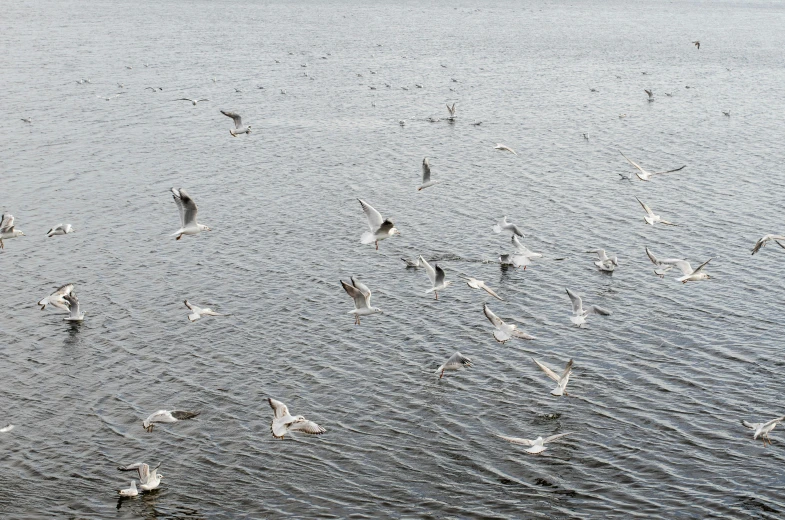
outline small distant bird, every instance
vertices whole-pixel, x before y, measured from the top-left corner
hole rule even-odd
[[[618,260],[617,256],[609,257],[603,249],[597,249],[599,250],[587,251],[587,253],[594,253],[598,255],[598,260],[595,261],[594,264],[598,269],[602,271],[613,272],[618,265]]]
[[[472,124],[472,126],[480,126],[482,123],[482,121],[478,121],[470,124]]]
[[[781,422],[785,421],[785,415],[762,423],[751,423],[744,420],[741,421],[742,425],[750,429],[754,430],[753,439],[757,439],[759,436],[763,439],[764,448],[768,440],[769,445],[772,445],[771,441],[768,434]]]
[[[208,308],[201,308],[195,305],[191,304],[188,300],[184,300],[185,306],[192,312],[188,316],[189,321],[193,322],[199,319],[203,316],[222,316],[224,315],[215,312]]]
[[[436,369],[436,373],[440,374],[439,380],[443,377],[445,370],[458,370],[464,367],[471,367],[472,365],[470,359],[464,356],[459,352],[455,352],[447,361]]]
[[[583,137],[585,140],[589,140],[589,133],[582,133]]]
[[[730,117],[731,113],[730,111],[723,111],[723,113],[726,117]]]
[[[224,115],[231,118],[235,124],[235,129],[230,129],[230,133],[233,137],[237,137],[240,134],[251,134],[251,126],[244,127],[243,125],[241,116],[236,113],[222,110],[220,112]]]
[[[283,403],[272,398],[268,398],[269,403],[274,412],[274,417],[271,426],[271,431],[273,436],[280,439],[284,437],[286,433],[298,431],[304,433],[316,435],[326,433],[325,429],[314,422],[307,420],[302,416],[291,416],[287,406]]]
[[[490,295],[502,301],[504,300],[483,282],[485,281],[476,279],[466,276],[460,276],[466,281],[468,286],[474,289],[481,289],[485,291]]]
[[[164,89],[161,87],[145,87],[145,90],[149,89],[153,91],[154,92],[158,91],[162,91]]]
[[[116,85],[120,88],[125,88],[124,84],[120,83],[119,83]]]
[[[636,196],[636,199],[641,205],[646,213],[646,216],[644,216],[644,221],[648,224],[654,226],[655,223],[660,223],[666,225],[674,226],[678,225],[662,219],[659,215],[655,215],[648,205],[639,200]]]
[[[370,90],[376,90],[378,89],[374,86],[369,86]]]
[[[451,107],[448,103],[446,106],[451,116],[447,119],[449,120],[453,120],[455,119],[456,107],[456,103],[453,103]]]
[[[125,66],[125,68],[131,70],[132,68],[132,66]]]
[[[140,487],[142,490],[149,491],[158,487],[162,478],[164,478],[163,474],[158,475],[157,471],[161,464],[159,463],[156,467],[151,470],[148,464],[140,462],[125,466],[118,467],[119,471],[137,471],[140,483]],[[132,484],[132,488],[136,488]]]
[[[698,40],[692,42],[696,47],[699,51],[700,47],[700,41],[696,41]]]
[[[572,323],[581,328],[586,324],[586,317],[590,314],[596,314],[604,316],[608,316],[613,314],[609,311],[596,306],[591,306],[584,308],[582,304],[582,299],[576,294],[567,288],[566,291],[572,303],[573,311],[573,315],[570,319]]]
[[[422,267],[422,266],[419,261],[419,257],[413,261],[406,258],[401,259],[405,262],[407,270],[409,268],[411,268],[416,269]]]
[[[22,236],[25,236],[21,230],[15,228],[14,223],[14,217],[10,214],[3,214],[0,218],[0,249],[4,249],[4,245],[3,240]]]
[[[418,88],[424,88],[422,84],[416,84],[414,85]]]
[[[13,430],[15,426],[12,424],[8,424],[8,425],[2,428],[0,428],[0,433],[5,433],[9,432]]]
[[[505,214],[493,227],[493,231],[498,234],[504,231],[509,231],[513,234],[521,237],[525,237],[525,236],[514,223],[509,222]]]
[[[563,433],[550,436],[545,438],[539,437],[533,440],[497,435],[499,437],[512,443],[522,445],[531,446],[531,448],[524,450],[527,453],[534,454],[538,454],[546,450],[545,444],[556,440],[565,436],[570,435],[570,433]]]
[[[556,374],[554,371],[547,366],[533,358],[532,359],[537,365],[546,375],[557,383],[557,387],[549,393],[556,396],[568,395],[566,389],[572,371],[573,361],[574,360],[570,359],[561,375]]]
[[[347,293],[354,301],[355,309],[347,313],[355,315],[355,324],[360,326],[360,317],[378,313],[382,314],[383,312],[380,308],[371,306],[371,291],[367,285],[354,279],[354,277],[350,277],[351,285],[341,280],[342,286]]]
[[[177,236],[176,240],[180,240],[183,235],[195,235],[203,231],[211,231],[210,227],[197,223],[197,213],[198,209],[195,203],[182,187],[179,189],[171,188],[174,200],[177,204],[180,215],[181,224],[181,228],[169,236]]]
[[[74,284],[65,284],[55,290],[53,293],[39,301],[37,304],[41,306],[41,310],[45,310],[46,306],[51,304],[53,306],[66,311],[69,311],[69,305],[64,298],[66,295],[70,295],[74,288]]]
[[[235,92],[238,93],[242,93],[242,90],[238,88],[234,88]]]
[[[180,98],[175,101],[178,101],[183,100],[191,102],[193,106],[197,106],[198,102],[208,101],[210,100],[206,98],[198,99],[184,98]]]
[[[779,241],[781,240],[785,241],[785,235],[767,234],[758,240],[752,250],[752,255],[758,252],[768,241],[773,240],[781,247],[785,249],[785,245]]]
[[[694,281],[707,280],[711,279],[710,275],[703,272],[703,268],[712,260],[711,258],[702,264],[697,268],[693,270],[689,262],[681,260],[673,264],[682,272],[683,276],[675,279],[683,283]]]
[[[52,228],[47,232],[47,237],[52,237],[58,235],[63,235],[71,233],[75,231],[70,224],[64,224],[60,223]]]
[[[494,149],[502,151],[507,151],[517,156],[517,154],[514,150],[503,144],[498,143],[494,148]]]
[[[166,410],[158,410],[152,414],[143,421],[143,427],[147,432],[152,432],[155,423],[174,423],[179,421],[191,419],[200,415],[201,411],[192,412],[188,411],[174,410],[170,411]]]
[[[280,93],[284,95],[287,93],[286,90],[287,89],[280,89]]]
[[[382,218],[381,214],[363,200],[358,199],[367,219],[370,230],[365,232],[361,235],[361,244],[368,244],[375,243],[377,251],[378,249],[378,242],[400,233],[395,227],[392,221]]]
[[[591,88],[590,91],[595,93],[600,92],[595,88]]]
[[[70,313],[68,317],[62,319],[65,321],[74,322],[83,322],[86,313],[81,312],[79,302],[75,294],[72,292],[69,294],[65,294],[61,297],[68,303]]]
[[[26,123],[31,124],[32,122],[33,121],[29,118],[22,118],[21,120]]]
[[[619,114],[618,118],[622,119],[627,117],[627,114],[625,113]]]
[[[405,86],[402,86],[401,89],[407,91],[409,90],[409,88]]]
[[[659,259],[650,251],[648,247],[645,247],[646,254],[654,265],[657,266],[654,270],[654,273],[662,279],[666,272],[675,267],[676,263],[684,261],[683,259],[675,258],[671,258]]]
[[[442,120],[439,118],[430,117],[426,119],[428,120],[427,121],[434,123],[432,122],[438,122]]]
[[[273,61],[276,63],[280,63],[280,60],[276,59]]]
[[[406,123],[405,120],[399,120],[398,122],[401,127],[405,126]]]
[[[133,497],[138,495],[138,489],[137,491],[135,480],[131,480],[130,487],[126,489],[122,489],[118,491],[119,495],[123,497]]]
[[[435,295],[435,299],[438,300],[438,292],[447,288],[453,282],[445,280],[445,271],[435,263],[433,268],[421,255],[418,260],[423,266],[432,285],[432,288],[427,290],[426,294],[433,292]]]
[[[650,90],[644,89],[644,92],[647,93],[648,97],[648,101],[650,102],[654,101],[654,99],[653,92]]]
[[[97,98],[106,100],[108,101],[120,96],[121,95],[125,93],[126,92],[119,92],[121,93],[116,93],[112,95],[103,96],[99,95],[96,96]]]
[[[439,180],[431,180],[431,171],[428,159],[427,157],[423,159],[422,166],[422,184],[418,187],[417,191],[420,191],[426,188],[430,187],[443,181]]]
[[[507,324],[491,311],[487,304],[484,304],[483,311],[486,317],[496,329],[493,333],[494,338],[500,343],[504,343],[513,337],[526,340],[533,340],[537,338],[517,329],[517,325]]]
[[[452,82],[456,82],[457,84],[458,80],[457,79],[453,78],[452,78],[451,79]]]
[[[652,176],[661,174],[670,173],[682,170],[686,165],[676,169],[666,171],[658,172],[649,172],[645,170],[640,166],[628,158],[621,152],[619,153],[632,165],[639,171],[635,172],[638,178],[643,181],[649,181]]]

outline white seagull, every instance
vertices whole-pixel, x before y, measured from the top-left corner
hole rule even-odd
[[[366,216],[370,230],[365,232],[361,236],[361,244],[368,244],[375,243],[377,251],[379,241],[400,233],[391,221],[383,219],[381,214],[363,200],[358,199]]]
[[[427,157],[423,159],[422,166],[422,172],[423,176],[422,183],[418,188],[418,192],[419,191],[432,186],[443,181],[440,180],[431,180],[431,171],[428,159]]]
[[[65,295],[70,295],[74,288],[74,284],[65,284],[55,290],[53,293],[39,301],[37,304],[41,306],[41,310],[45,309],[47,305],[52,305],[63,310],[68,311],[70,310],[68,304],[64,298]]]
[[[528,340],[534,340],[536,338],[517,329],[517,325],[507,324],[494,314],[486,304],[484,304],[483,309],[485,315],[496,329],[493,333],[494,338],[500,343],[504,343],[513,337]]]
[[[199,319],[203,316],[225,316],[222,314],[217,313],[208,308],[202,308],[192,304],[188,300],[184,300],[185,305],[192,313],[188,315],[188,319],[193,322]]]
[[[502,254],[499,259],[502,264],[507,264],[512,265],[517,268],[518,267],[523,266],[525,271],[527,266],[531,264],[531,260],[535,258],[541,258],[543,255],[539,253],[532,252],[518,240],[517,236],[513,235],[512,240],[513,245],[515,248],[515,252],[511,254]]]
[[[199,99],[184,98],[180,98],[174,101],[179,101],[183,100],[191,102],[193,106],[197,106],[198,102],[208,101],[210,100],[205,98]],[[230,114],[225,113],[222,111],[225,115],[229,115]]]
[[[618,265],[618,260],[616,255],[608,257],[604,249],[599,249],[592,251],[586,251],[590,253],[594,253],[598,255],[598,260],[595,261],[594,264],[600,271],[613,272]]]
[[[750,429],[754,430],[753,439],[757,439],[759,436],[763,439],[764,448],[768,440],[769,445],[771,445],[771,441],[768,434],[781,422],[785,421],[785,415],[762,423],[751,423],[744,420],[741,420],[742,425]]]
[[[0,218],[0,248],[4,248],[3,240],[17,237],[21,236],[25,236],[21,230],[15,229],[14,222],[14,217],[10,214],[3,214]]]
[[[224,115],[228,117],[232,118],[235,124],[235,128],[230,130],[230,134],[236,138],[239,134],[251,134],[251,126],[243,126],[242,120],[241,116],[236,113],[222,110],[220,112]]]
[[[448,110],[451,116],[447,119],[451,121],[455,119],[456,108],[455,107],[456,103],[453,103],[451,107],[448,103],[448,105],[446,105]]]
[[[155,423],[172,423],[193,418],[199,416],[201,412],[199,411],[194,412],[177,410],[158,410],[152,414],[143,421],[143,427],[147,432],[152,432]]]
[[[411,268],[416,269],[422,267],[422,266],[419,261],[419,257],[413,261],[406,258],[402,258],[406,265],[406,268]]]
[[[443,377],[445,370],[458,370],[464,367],[471,367],[471,360],[463,355],[459,352],[455,352],[447,361],[436,369],[436,373],[440,374],[439,380]]]
[[[711,278],[709,274],[703,272],[703,268],[711,261],[711,258],[697,268],[693,270],[689,262],[681,260],[673,264],[682,272],[683,276],[675,279],[683,283],[691,281],[707,280]]]
[[[194,235],[204,231],[208,231],[212,230],[208,226],[197,223],[197,213],[198,209],[195,203],[182,187],[179,189],[171,188],[174,200],[177,204],[180,215],[181,224],[181,228],[170,236],[177,236],[176,240],[180,240],[183,235]]]
[[[130,487],[126,489],[122,489],[118,491],[118,494],[123,497],[133,497],[138,495],[138,489],[137,491],[135,480],[131,480]]]
[[[514,223],[509,222],[505,214],[493,227],[493,231],[498,234],[504,231],[509,231],[513,234],[521,237],[525,237],[525,236]]]
[[[494,148],[494,149],[502,151],[507,151],[517,156],[517,154],[514,150],[503,144],[499,143],[498,142]]]
[[[141,489],[147,491],[154,489],[158,487],[162,478],[164,478],[163,474],[158,475],[157,471],[161,464],[159,463],[156,467],[151,470],[148,464],[140,462],[125,466],[118,467],[119,471],[137,471],[139,478]]]
[[[68,234],[74,232],[74,230],[70,224],[64,224],[60,223],[52,228],[47,232],[47,237],[52,237],[58,235],[63,235]]]
[[[72,291],[71,293],[63,295],[63,299],[68,303],[70,313],[68,317],[62,319],[65,321],[76,322],[82,322],[84,319],[85,313],[81,312],[79,302],[75,294]]]
[[[653,92],[650,90],[644,89],[644,92],[647,93],[649,102],[653,102],[654,100]]]
[[[677,224],[672,223],[661,218],[659,215],[655,215],[648,205],[641,201],[636,197],[636,199],[641,205],[646,213],[646,216],[644,216],[644,221],[648,224],[654,226],[655,223],[659,223],[667,225],[676,226]]]
[[[545,444],[556,440],[565,436],[570,435],[570,433],[563,433],[550,436],[545,438],[541,437],[531,440],[520,438],[498,435],[497,436],[512,443],[528,446],[532,446],[524,451],[531,454],[538,454],[546,450]]]
[[[645,170],[639,165],[628,158],[620,151],[620,153],[629,163],[635,167],[639,171],[635,172],[635,173],[640,180],[645,181],[649,181],[652,176],[662,174],[674,172],[682,170],[686,165],[676,169],[666,171],[658,172],[649,172]]]
[[[752,255],[758,252],[768,241],[773,240],[781,247],[785,249],[785,245],[779,241],[781,240],[785,241],[785,235],[767,234],[758,240],[752,250]]]
[[[0,428],[0,433],[5,433],[9,432],[14,429],[15,426],[12,424],[8,424],[8,425],[2,428]]]
[[[371,291],[368,286],[350,277],[352,284],[350,285],[341,280],[341,283],[344,289],[354,301],[355,309],[347,313],[355,315],[355,324],[360,325],[360,316],[365,316],[377,313],[383,313],[381,309],[376,307],[371,307]]]
[[[609,311],[596,306],[589,306],[584,308],[582,304],[582,299],[576,294],[569,289],[566,289],[567,294],[571,300],[573,309],[573,316],[570,318],[572,323],[581,328],[586,324],[586,317],[590,314],[596,314],[606,316],[613,314]]]
[[[438,291],[446,289],[452,282],[445,280],[445,273],[436,263],[434,269],[421,255],[418,260],[424,267],[428,277],[432,284],[432,288],[427,290],[426,294],[434,291],[435,297],[438,301]]]
[[[666,272],[675,267],[678,262],[684,261],[683,259],[673,258],[658,259],[649,249],[647,246],[645,249],[647,255],[654,265],[657,266],[654,270],[654,273],[661,278],[663,278]]]
[[[319,435],[326,432],[325,429],[314,422],[307,420],[302,416],[291,416],[287,406],[283,403],[272,398],[268,398],[269,403],[274,412],[274,417],[271,426],[272,435],[277,438],[283,438],[289,431],[300,431],[304,433]]]
[[[468,286],[474,289],[481,289],[485,291],[492,296],[499,300],[503,301],[503,299],[484,283],[484,281],[472,278],[467,276],[461,275],[462,278],[466,280]]]
[[[557,383],[557,387],[549,393],[555,396],[567,395],[566,388],[572,371],[573,361],[574,360],[570,359],[561,375],[556,374],[552,369],[533,358],[532,358],[537,365],[546,375]]]

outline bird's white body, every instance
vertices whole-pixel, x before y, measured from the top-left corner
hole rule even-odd
[[[494,149],[502,151],[506,151],[511,153],[517,156],[517,153],[512,149],[504,144],[498,143],[494,148]]]
[[[37,304],[41,306],[41,310],[45,309],[47,305],[51,305],[60,309],[67,311],[69,311],[69,304],[64,297],[71,294],[74,288],[74,284],[66,284],[58,288],[58,289],[53,293],[39,301]]]
[[[118,491],[119,495],[125,497],[131,497],[136,496],[138,495],[138,491],[136,485],[135,480],[131,480],[130,487],[126,489],[122,489]]]
[[[508,265],[512,265],[517,268],[518,267],[523,266],[525,271],[527,266],[531,264],[531,260],[537,258],[541,258],[543,255],[539,253],[532,252],[518,240],[517,236],[514,233],[511,240],[515,248],[515,252],[511,254],[504,254],[500,256],[499,261],[503,264]]]
[[[161,479],[165,476],[157,473],[160,464],[151,470],[148,464],[139,462],[126,466],[121,466],[116,469],[123,471],[135,471],[138,473],[141,490],[148,491],[155,489],[160,485]],[[132,480],[132,487],[135,492],[136,488]],[[134,495],[123,495],[126,496],[135,496],[136,492]]]
[[[274,412],[274,417],[271,426],[271,431],[274,437],[278,438],[282,438],[291,431],[299,431],[305,433],[317,435],[327,432],[325,429],[314,422],[307,420],[302,416],[291,416],[287,406],[283,403],[272,398],[268,398],[269,403]]]
[[[558,396],[566,395],[566,388],[572,371],[573,361],[571,358],[560,376],[547,366],[532,358],[537,365],[550,379],[554,380],[557,384],[556,388],[550,392],[553,396]]]
[[[674,262],[674,266],[678,268],[682,273],[683,277],[676,278],[676,280],[685,283],[693,281],[707,280],[711,278],[707,273],[703,272],[703,268],[711,261],[711,258],[697,268],[693,270],[689,262],[681,260]]]
[[[501,438],[515,444],[530,446],[525,452],[531,454],[538,454],[546,450],[545,444],[556,440],[563,437],[571,434],[569,433],[561,433],[563,434],[558,434],[544,438],[540,436],[533,440],[497,435]]]
[[[618,265],[618,259],[615,255],[611,257],[607,256],[606,252],[602,248],[594,251],[589,251],[589,252],[598,254],[598,260],[595,261],[594,264],[600,271],[609,272],[613,272]]]
[[[370,230],[365,232],[361,236],[361,244],[370,244],[375,243],[378,251],[378,242],[400,233],[391,221],[382,218],[382,215],[366,202],[360,199],[358,199],[366,216]]]
[[[47,237],[52,237],[58,235],[63,235],[68,234],[74,232],[71,224],[64,224],[60,223],[52,228],[47,232]]]
[[[67,294],[62,295],[63,300],[68,304],[69,316],[63,319],[64,321],[75,322],[83,322],[86,313],[81,312],[79,302],[72,290]]]
[[[213,311],[209,308],[202,308],[192,304],[188,300],[184,300],[185,305],[192,313],[188,315],[188,319],[193,322],[199,319],[203,316],[223,316],[223,315]]]
[[[421,255],[419,259],[420,264],[425,268],[428,277],[432,285],[431,289],[426,290],[426,294],[433,292],[435,295],[435,299],[438,299],[438,292],[447,288],[453,282],[445,280],[445,273],[436,263],[434,269]]]
[[[491,309],[484,303],[483,311],[486,317],[496,329],[493,333],[494,338],[500,343],[504,343],[513,337],[528,340],[534,340],[536,338],[517,329],[517,326],[513,324],[507,324],[491,311]]]

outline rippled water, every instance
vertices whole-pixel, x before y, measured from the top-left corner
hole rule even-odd
[[[765,233],[782,232],[785,8],[782,3],[694,2],[496,2],[386,5],[380,2],[61,2],[32,0],[5,4],[0,19],[0,70],[3,80],[0,162],[0,203],[28,236],[7,241],[0,255],[0,421],[17,427],[1,436],[0,506],[5,518],[58,517],[536,518],[677,517],[776,518],[785,513],[783,433],[776,430],[766,450],[738,423],[782,414],[783,251],[773,245],[751,258],[753,242]],[[504,213],[523,226],[528,247],[547,256],[527,270],[502,270],[493,260],[511,246],[490,228]],[[489,302],[495,311],[539,339],[498,344],[481,310],[487,296],[458,283],[460,272],[483,279],[507,300]],[[708,260],[712,281],[684,285],[652,275],[645,245],[659,255]],[[163,463],[164,482],[157,492],[118,504],[115,492],[130,479],[114,467],[140,460]],[[267,395],[328,428],[322,437],[272,438]],[[187,187],[211,232],[176,242],[169,236],[179,225],[169,187]],[[88,319],[73,327],[34,303],[65,282],[74,282]],[[339,280],[358,274],[374,291],[374,303],[386,312],[354,326]],[[368,200],[402,231],[375,250],[358,242],[365,225],[357,198]],[[421,254],[438,261],[456,283],[433,301],[424,272],[404,269],[400,257]],[[610,318],[592,317],[583,331],[570,326],[566,286],[615,313]],[[530,355],[556,367],[575,359],[569,398],[556,399]],[[558,432],[575,433],[536,458],[494,436],[499,433],[533,438]],[[200,418],[144,433],[140,420],[158,408],[201,409]],[[655,170],[687,165],[684,171],[646,183],[621,181],[617,173],[632,173],[617,150]],[[619,255],[621,266],[611,277],[597,272],[585,250],[601,247]],[[438,380],[434,369],[457,349],[473,359],[474,367]],[[233,315],[188,323],[183,298]],[[219,108],[241,112],[254,133],[234,139]],[[645,227],[636,195],[680,227]],[[420,162],[425,155],[443,184],[418,193]],[[59,221],[73,223],[76,234],[47,239],[44,232]],[[457,123],[424,121],[448,115],[444,104],[457,102]],[[516,149],[518,157],[492,150],[497,141]],[[209,97],[196,108],[174,98]],[[644,88],[654,89],[656,101],[648,104]]]

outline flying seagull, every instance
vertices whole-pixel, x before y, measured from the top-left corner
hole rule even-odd
[[[84,319],[85,313],[81,312],[79,302],[75,294],[72,291],[71,293],[63,295],[63,299],[68,303],[69,307],[69,316],[63,319],[64,321],[77,322],[82,322]]]
[[[471,277],[465,276],[460,276],[466,280],[468,286],[474,289],[482,289],[492,296],[498,299],[503,301],[504,300],[500,297],[482,281]]]
[[[70,311],[69,306],[63,296],[70,295],[74,288],[74,284],[65,284],[55,290],[53,293],[39,301],[37,304],[41,306],[41,310],[44,310],[49,304],[66,311]]]
[[[586,251],[589,253],[594,253],[598,255],[598,260],[595,261],[594,264],[600,271],[613,272],[618,265],[618,259],[616,255],[608,257],[604,249],[599,249],[592,251]]]
[[[645,181],[650,180],[651,176],[661,174],[674,172],[682,170],[686,165],[676,169],[666,171],[658,172],[649,172],[645,170],[640,166],[628,158],[621,152],[619,153],[632,165],[639,171],[635,172],[639,179]]]
[[[428,277],[432,284],[432,288],[427,290],[426,294],[434,291],[435,297],[438,301],[438,291],[446,289],[452,282],[445,280],[445,273],[436,263],[434,269],[421,255],[418,260],[424,267]]]
[[[210,100],[206,98],[198,99],[184,98],[180,98],[174,101],[178,101],[183,100],[191,102],[193,106],[197,106],[198,102],[208,101]],[[225,115],[230,115],[226,113],[222,111]]]
[[[63,235],[74,232],[74,230],[70,224],[64,224],[60,223],[52,228],[47,232],[47,237],[52,237],[58,235]]]
[[[741,421],[742,425],[750,429],[754,430],[753,439],[757,439],[759,436],[763,439],[764,448],[767,441],[771,446],[771,441],[768,434],[781,422],[785,421],[785,415],[762,423],[751,423],[744,420]]]
[[[383,313],[381,309],[371,306],[371,291],[368,286],[358,281],[351,277],[351,285],[347,284],[341,279],[341,283],[344,289],[354,301],[355,309],[347,313],[355,315],[355,324],[360,325],[360,316],[365,316],[377,313]]]
[[[688,261],[681,260],[673,264],[682,272],[683,276],[675,279],[685,284],[686,282],[693,281],[707,280],[711,278],[707,273],[703,272],[703,268],[711,261],[711,258],[702,264],[697,268],[693,270]]]
[[[223,316],[223,314],[216,313],[209,308],[202,308],[192,304],[188,300],[184,300],[185,305],[192,313],[188,315],[188,319],[193,322],[199,319],[203,316]]]
[[[517,329],[517,325],[507,324],[491,311],[487,304],[484,304],[483,309],[485,315],[495,328],[496,329],[493,333],[494,338],[500,343],[504,343],[513,337],[528,340],[534,340],[536,338]]]
[[[517,236],[513,235],[511,238],[515,252],[510,255],[502,255],[499,260],[503,263],[512,264],[515,268],[523,266],[526,271],[526,267],[530,264],[532,259],[544,256],[540,253],[536,253],[531,251],[518,240]]]
[[[157,466],[151,470],[148,464],[140,462],[125,466],[118,467],[119,471],[137,471],[139,478],[141,489],[147,491],[157,488],[159,486],[161,479],[165,476],[157,474],[157,470],[161,466],[160,462]]]
[[[143,421],[143,427],[147,432],[152,432],[155,423],[172,423],[184,420],[191,419],[200,415],[201,411],[192,412],[188,411],[174,410],[170,411],[166,410],[158,410],[152,414]]]
[[[641,205],[646,213],[646,216],[644,216],[644,221],[652,226],[656,223],[660,223],[666,225],[676,226],[677,224],[672,223],[663,219],[659,215],[655,215],[648,205],[639,200],[636,196],[636,199]]]
[[[647,255],[654,265],[657,266],[654,270],[654,273],[661,278],[663,278],[666,272],[673,268],[678,262],[682,262],[683,259],[674,258],[658,259],[646,246],[645,250]]]
[[[464,367],[471,367],[471,360],[463,355],[459,352],[455,352],[447,361],[436,369],[436,373],[440,374],[439,380],[443,377],[445,370],[458,370]]]
[[[4,249],[4,245],[3,240],[21,236],[25,236],[21,230],[15,229],[14,222],[14,217],[10,214],[3,214],[0,218],[0,249]]]
[[[239,134],[251,134],[251,126],[244,127],[243,125],[241,116],[236,113],[222,110],[220,112],[224,115],[228,117],[232,118],[235,124],[235,128],[230,130],[230,134],[236,138]]]
[[[424,189],[439,183],[443,181],[439,180],[431,180],[431,171],[428,159],[427,157],[423,159],[422,165],[422,169],[423,177],[422,184],[418,188],[418,192]]]
[[[514,150],[503,144],[499,143],[498,142],[494,148],[494,149],[502,151],[507,151],[517,156],[517,154]]]
[[[12,424],[8,424],[8,425],[2,428],[0,428],[0,433],[5,433],[9,432],[13,430],[15,426]]]
[[[573,361],[571,358],[560,376],[547,366],[532,358],[537,365],[546,375],[557,383],[557,387],[550,393],[555,396],[567,395],[566,388],[572,371]]]
[[[758,240],[752,250],[752,255],[758,252],[761,248],[765,246],[768,241],[773,240],[781,247],[785,249],[785,245],[779,241],[781,240],[785,240],[785,235],[767,234]]]
[[[700,48],[700,41],[693,41],[692,43],[693,43],[699,51]]]
[[[545,444],[551,442],[565,436],[570,435],[570,433],[563,433],[550,436],[545,438],[539,437],[533,440],[497,435],[499,437],[512,443],[528,446],[532,446],[524,451],[531,454],[538,454],[546,450]]]
[[[582,299],[576,294],[569,289],[565,289],[572,303],[573,311],[573,315],[570,319],[572,323],[581,328],[586,324],[586,317],[590,314],[597,314],[599,315],[608,316],[612,314],[611,312],[596,306],[589,306],[584,308],[582,304]]]
[[[135,480],[131,480],[130,487],[126,489],[122,489],[118,491],[118,494],[123,497],[133,497],[138,495],[138,489],[137,491]]]
[[[647,93],[649,102],[653,102],[654,100],[653,92],[651,90],[645,89],[644,88],[644,92]]]
[[[447,119],[451,121],[455,119],[456,108],[455,107],[456,103],[453,103],[451,107],[448,103],[448,105],[446,105],[448,110],[451,116]]]
[[[512,223],[507,220],[507,216],[505,214],[493,227],[493,231],[498,234],[504,231],[509,231],[513,234],[522,237],[526,237],[519,229],[516,225]]]
[[[321,434],[326,432],[326,430],[314,422],[307,420],[302,416],[291,416],[287,406],[283,403],[272,398],[268,398],[269,403],[274,412],[274,417],[271,426],[272,435],[277,438],[283,438],[289,432],[299,431],[309,434]]]
[[[722,111],[725,116],[730,117],[731,115],[731,111]]]
[[[181,223],[181,228],[170,236],[177,236],[176,240],[180,240],[183,235],[194,235],[204,231],[208,231],[212,230],[208,226],[197,223],[197,207],[195,203],[186,192],[183,188],[178,189],[170,188],[179,210]]]
[[[377,251],[379,241],[400,233],[391,221],[383,219],[380,213],[363,200],[358,199],[366,216],[370,230],[365,232],[361,236],[361,244],[368,244],[375,243]]]

